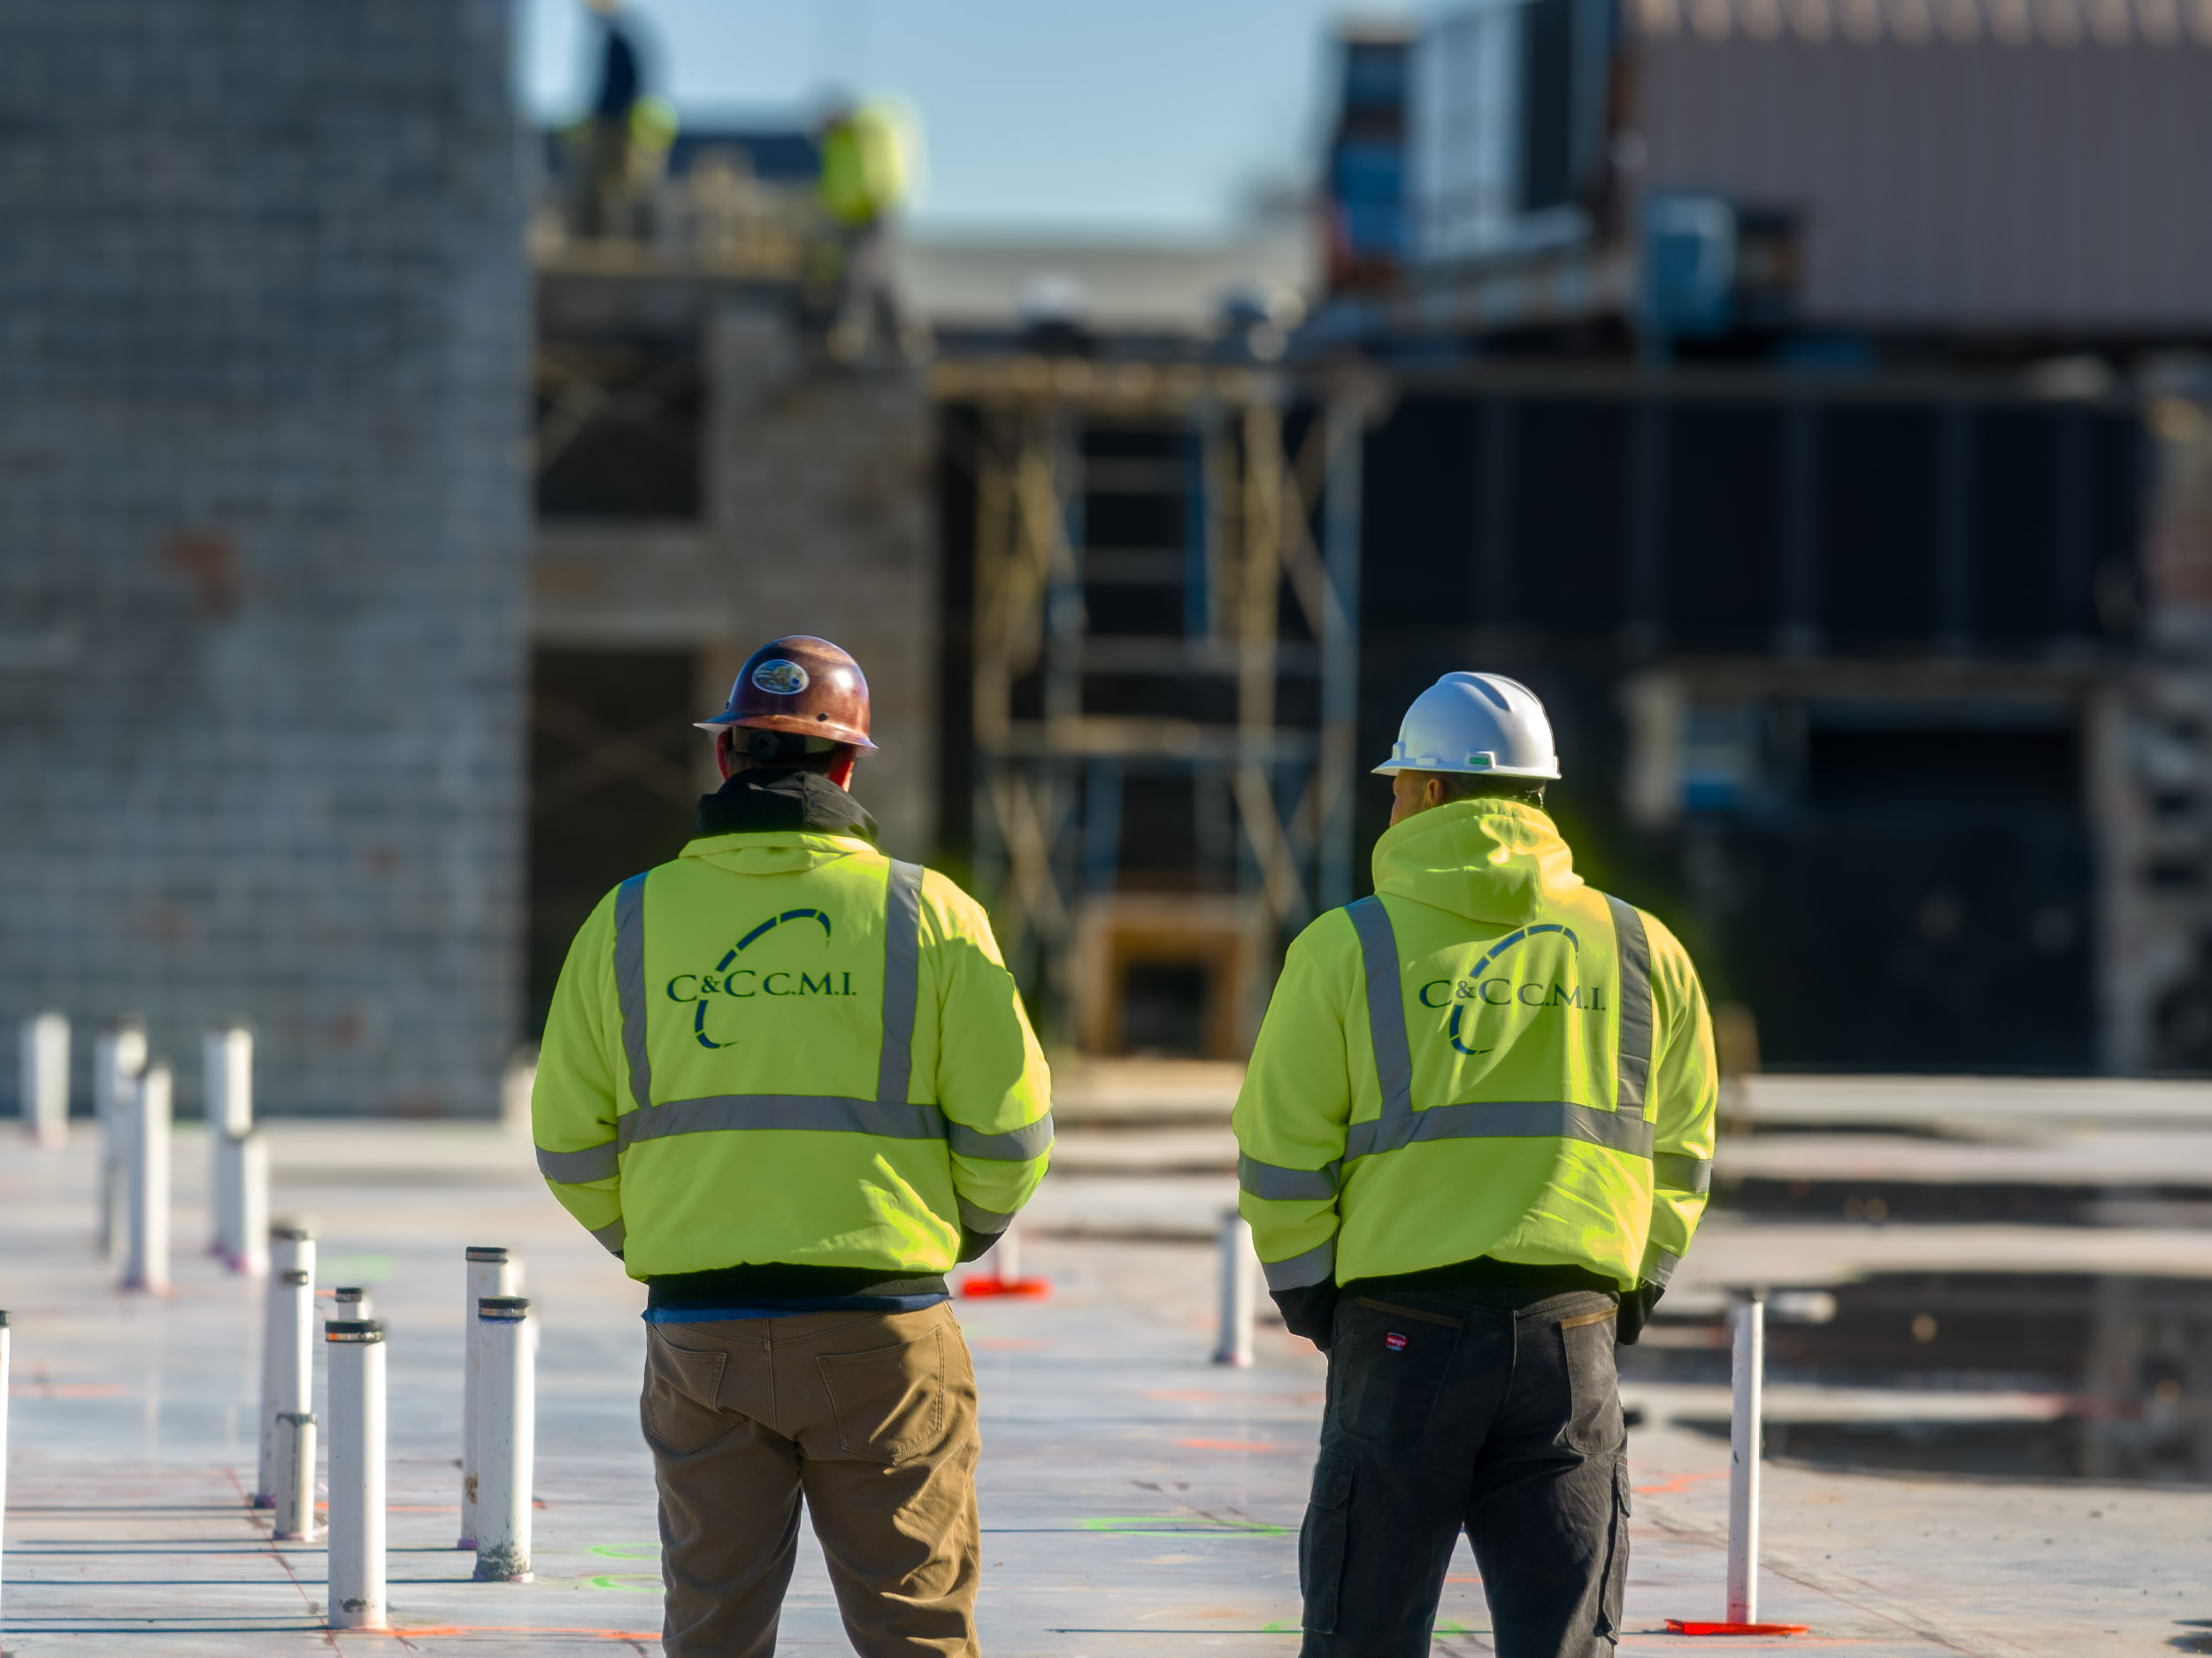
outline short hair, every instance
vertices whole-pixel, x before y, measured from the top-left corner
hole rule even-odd
[[[1548,780],[1503,777],[1489,774],[1407,769],[1409,774],[1425,780],[1433,779],[1440,784],[1447,801],[1484,798],[1502,798],[1540,807]]]
[[[851,748],[851,745],[837,743],[826,739],[760,728],[726,727],[723,733],[730,741],[734,756],[746,761],[748,769],[764,771],[803,771],[826,775]]]

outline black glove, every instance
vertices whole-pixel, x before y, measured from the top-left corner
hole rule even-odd
[[[1291,1332],[1311,1340],[1324,1352],[1328,1351],[1332,1341],[1333,1316],[1338,1299],[1338,1287],[1332,1280],[1294,1289],[1270,1292]]]
[[[963,1224],[960,1247],[956,1258],[958,1263],[969,1263],[978,1259],[1000,1240],[1001,1233],[978,1232]]]
[[[1663,1285],[1645,1282],[1634,1289],[1620,1293],[1617,1325],[1617,1340],[1619,1345],[1635,1345],[1663,1293]]]

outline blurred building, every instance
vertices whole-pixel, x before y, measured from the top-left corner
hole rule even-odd
[[[119,0],[102,6],[11,6],[0,23],[0,996],[12,1015],[58,1005],[87,1027],[128,1009],[144,1015],[188,1107],[199,1098],[199,1031],[240,1015],[259,1028],[262,1102],[273,1110],[488,1111],[518,1027],[525,524],[517,398],[529,342],[506,0],[394,0],[371,7],[297,6],[280,0]]]
[[[1394,285],[1341,284],[1308,339],[1396,366],[1397,402],[1370,438],[1363,558],[1363,743],[1385,742],[1391,711],[1441,668],[1475,658],[1528,678],[1563,715],[1577,765],[1558,801],[1594,867],[1682,923],[1720,994],[1751,1009],[1770,1063],[1865,1069],[2199,1069],[2212,1053],[2177,1036],[2202,1025],[2202,806],[2170,773],[2196,766],[2194,665],[2169,616],[2186,585],[2144,557],[2177,470],[2146,430],[2147,407],[2192,432],[2170,365],[2212,338],[2212,247],[2183,157],[2212,138],[2212,52],[2196,19],[2168,6],[1652,0],[1621,11],[1587,0],[1438,7],[1409,47],[1405,267]],[[1348,112],[1368,42],[1356,35],[1343,49]]]

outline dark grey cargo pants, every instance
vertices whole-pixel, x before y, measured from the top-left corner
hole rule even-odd
[[[1345,1299],[1335,1312],[1322,1442],[1299,1552],[1305,1613],[1302,1658],[1410,1658],[1425,1654],[1457,1531],[1465,1529],[1483,1578],[1499,1658],[1609,1658],[1617,1635],[1628,1556],[1624,1432],[1614,1362],[1614,1298],[1591,1290],[1560,1293],[1515,1310],[1511,1291],[1460,1288]]]

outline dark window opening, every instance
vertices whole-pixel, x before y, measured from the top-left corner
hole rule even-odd
[[[534,653],[531,694],[528,935],[526,975],[529,1026],[533,1038],[541,1032],[562,964],[576,932],[606,893],[627,877],[677,856],[687,836],[700,791],[697,761],[693,657],[687,651],[546,649]]]
[[[1125,971],[1124,1006],[1124,1048],[1129,1054],[1202,1057],[1207,1053],[1205,1032],[1210,972],[1202,965],[1133,963]]]

